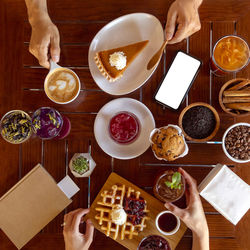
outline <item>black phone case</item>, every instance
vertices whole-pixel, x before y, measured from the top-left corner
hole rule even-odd
[[[190,55],[185,52],[184,52],[180,50],[176,52],[176,54],[170,65],[170,66],[167,71],[165,75],[163,77],[154,95],[154,100],[158,103],[166,107],[176,111],[177,110],[179,109],[181,104],[182,104],[186,97],[189,91],[192,86],[192,85],[198,74],[202,64],[202,61],[196,57]],[[199,61],[200,61],[200,65],[195,74],[187,89],[187,90],[184,95],[177,109],[175,109],[172,107],[168,106],[168,105],[161,102],[157,100],[156,99],[155,97],[163,82],[165,78],[168,73],[169,69],[171,68],[172,64],[174,61],[176,57],[179,52],[181,52]]]

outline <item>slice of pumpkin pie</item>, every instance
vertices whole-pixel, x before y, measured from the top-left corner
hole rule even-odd
[[[108,50],[97,52],[95,58],[95,62],[98,68],[104,77],[105,77],[111,82],[113,82],[122,77],[123,73],[127,68],[133,61],[137,56],[145,47],[148,43],[150,41],[147,40],[143,41],[116,48]]]

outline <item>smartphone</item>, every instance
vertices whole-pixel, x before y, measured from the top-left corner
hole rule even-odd
[[[168,71],[164,77],[155,94],[154,99],[159,103],[166,106],[171,108],[177,110],[187,94],[192,85],[192,84],[196,77],[202,63],[200,60],[185,53],[180,50],[176,55]]]

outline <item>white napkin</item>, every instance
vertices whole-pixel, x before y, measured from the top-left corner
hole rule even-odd
[[[58,186],[65,194],[69,199],[73,196],[80,190],[79,188],[67,174],[61,181],[57,184]]]
[[[227,219],[232,223],[236,225],[250,207],[250,186],[246,183],[232,171],[226,166],[218,164],[206,177],[199,186],[200,195],[204,198],[219,212]]]

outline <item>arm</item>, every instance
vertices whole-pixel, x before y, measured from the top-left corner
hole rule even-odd
[[[179,171],[182,174],[186,181],[187,186],[186,189],[186,194],[187,206],[185,209],[181,209],[171,203],[166,203],[165,205],[167,209],[168,209],[182,220],[186,225],[186,226],[192,230],[193,238],[193,243],[192,250],[209,250],[209,234],[208,227],[206,219],[200,198],[197,188],[196,182],[187,172],[180,168]]]
[[[28,12],[28,16],[30,24],[32,28],[32,32],[29,49],[30,53],[34,55],[38,60],[40,65],[44,67],[49,68],[49,62],[50,56],[54,62],[58,62],[60,55],[60,48],[59,44],[60,42],[60,38],[58,30],[56,26],[52,22],[48,14],[46,0],[25,0]]]
[[[199,30],[201,26],[199,16],[198,9],[201,4],[203,0],[175,0],[170,7],[168,13],[167,17],[166,30],[166,39],[169,40],[169,44],[172,44],[177,43],[190,36]]]
[[[79,231],[79,225],[81,224],[81,220],[83,216],[89,212],[89,210],[87,209],[82,209],[80,208],[69,213],[64,216],[64,222],[65,224],[63,232],[65,243],[65,250],[88,250],[93,240],[94,227],[91,221],[92,220],[87,220],[86,225],[86,233],[82,235]]]

